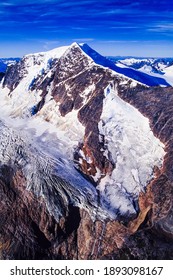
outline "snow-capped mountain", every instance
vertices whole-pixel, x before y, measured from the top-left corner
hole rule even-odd
[[[3,186],[2,196],[7,202],[2,210],[3,222],[3,236],[11,243],[10,232],[16,231],[16,224],[12,223],[15,216],[17,225],[16,245],[8,250],[4,249],[4,258],[9,255],[13,258],[20,257],[17,252],[22,250],[24,258],[29,257],[37,258],[37,254],[46,254],[54,258],[88,258],[92,259],[109,256],[124,244],[124,239],[136,232],[147,216],[148,212],[158,204],[154,200],[155,194],[151,187],[165,171],[171,181],[169,164],[162,168],[165,155],[164,147],[169,148],[169,141],[166,134],[162,132],[164,114],[158,93],[166,99],[171,98],[172,90],[164,79],[146,74],[128,67],[122,67],[105,58],[85,44],[72,43],[72,45],[58,48],[48,52],[26,55],[18,62],[8,68],[0,86],[1,114],[0,118],[1,134],[0,164],[1,172],[0,182]],[[15,206],[13,215],[7,218],[8,206],[11,202]],[[29,232],[25,240],[27,248],[23,248],[23,242],[22,235],[25,231]],[[116,230],[117,236],[112,243],[107,244],[110,235],[114,235]],[[47,247],[36,241],[41,236]],[[15,224],[13,228],[9,228],[9,223]],[[135,99],[140,91],[140,97]],[[17,206],[21,202],[21,209]],[[17,196],[12,196],[14,191]],[[164,185],[169,183],[165,180]]]
[[[4,76],[8,66],[15,64],[16,62],[20,60],[20,58],[0,58],[0,82]]]
[[[131,68],[150,75],[154,77],[158,77],[162,78],[167,81],[168,84],[173,85],[173,69],[172,71],[173,65],[173,58],[139,58],[127,57],[129,58],[123,57],[125,58],[119,57],[109,57],[110,60],[114,62],[117,66],[125,68]]]
[[[0,58],[0,72],[5,73],[6,70],[8,66],[14,65],[16,62],[20,61],[20,58]]]
[[[138,83],[133,80],[131,80],[119,74],[107,66],[110,62],[85,45],[74,44],[71,46],[58,49],[51,52],[25,56],[17,65],[8,70],[6,75],[2,84],[2,92],[5,98],[3,107],[11,106],[10,115],[15,116],[24,117],[36,114],[35,120],[40,119],[46,120],[57,127],[58,133],[64,134],[63,143],[67,137],[66,144],[66,155],[73,160],[73,155],[76,149],[78,149],[75,156],[76,164],[83,173],[90,176],[98,184],[97,188],[102,194],[101,201],[107,205],[109,210],[116,216],[117,209],[123,214],[130,213],[135,214],[134,202],[138,197],[139,193],[146,186],[146,182],[152,178],[153,170],[153,165],[160,165],[164,154],[163,147],[150,131],[148,120],[143,117],[138,111],[129,105],[123,103],[118,96],[117,87],[122,84],[132,87]],[[126,176],[123,178],[124,169],[127,169]],[[114,110],[119,110],[115,116]],[[100,139],[105,138],[104,142]],[[130,148],[130,154],[127,152]]]

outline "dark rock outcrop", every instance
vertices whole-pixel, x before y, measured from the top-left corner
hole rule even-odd
[[[3,87],[7,86],[10,90],[10,92],[14,90],[17,87],[24,76],[26,73],[27,75],[27,70],[25,68],[25,62],[23,61],[19,61],[21,62],[18,62],[14,65],[8,67],[6,74],[3,81]]]
[[[2,80],[5,74],[6,73],[0,72],[0,82]]]
[[[165,144],[165,148],[166,154],[164,159],[164,163],[160,174],[158,174],[152,185],[151,190],[153,197],[153,204],[149,219],[149,223],[151,223],[152,227],[152,232],[159,235],[159,239],[165,236],[165,240],[169,240],[172,238],[173,228],[172,212],[173,198],[173,159],[172,155],[173,151],[173,147],[172,143],[173,139],[173,88],[171,87],[169,88],[165,88],[135,89],[126,91],[120,88],[119,95],[125,100],[137,108],[149,119],[151,128],[155,135]],[[151,233],[150,236],[151,239]]]

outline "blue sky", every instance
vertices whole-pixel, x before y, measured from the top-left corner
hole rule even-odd
[[[112,1],[106,0],[86,0],[82,1],[42,0],[33,1],[15,0],[2,0],[0,4],[0,57],[19,56],[30,53],[49,50],[56,47],[70,44],[75,41],[78,42],[84,42],[88,44],[99,52],[104,55],[120,55],[173,57],[173,4],[171,0],[137,0],[139,1],[117,0]]]

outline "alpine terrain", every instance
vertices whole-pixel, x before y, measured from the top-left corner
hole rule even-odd
[[[11,58],[5,59],[7,58],[1,59],[0,57],[0,82],[5,74],[7,67],[14,64],[21,59],[19,58]]]
[[[154,73],[150,64],[140,61],[142,67],[134,67],[136,61],[107,59],[85,44],[72,43],[72,45],[58,48],[51,51],[27,55],[8,66],[4,71],[0,86],[0,103],[1,107],[0,122],[0,259],[169,259],[173,258],[173,130],[173,91],[171,79],[173,65],[161,67],[164,63],[152,61],[153,66],[155,62],[160,67]]]

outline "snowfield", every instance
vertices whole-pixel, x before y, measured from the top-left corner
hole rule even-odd
[[[153,134],[150,128],[148,119],[143,116],[138,110],[118,97],[116,89],[107,88],[105,91],[105,98],[103,104],[103,110],[99,124],[99,130],[101,135],[104,135],[105,142],[107,147],[107,156],[114,162],[115,167],[111,175],[108,175],[102,179],[97,188],[98,188],[101,194],[101,198],[104,203],[107,203],[112,211],[116,206],[121,213],[135,213],[135,210],[133,202],[137,199],[140,192],[145,190],[147,184],[153,176],[153,168],[155,165],[161,167],[164,155],[165,155],[164,146]]]
[[[147,58],[124,58],[126,59],[121,59],[115,62],[115,65],[122,68],[128,68],[134,69],[142,73],[144,73],[153,77],[153,79],[158,78],[163,80],[163,79],[171,86],[173,86],[173,58]],[[160,83],[161,86],[164,84]]]

